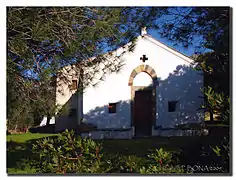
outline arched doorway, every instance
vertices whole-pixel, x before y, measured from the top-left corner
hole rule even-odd
[[[135,132],[135,136],[151,136],[152,134],[152,128],[155,124],[156,118],[156,86],[158,85],[157,76],[155,71],[151,66],[147,65],[140,65],[133,70],[129,78],[129,80],[128,84],[131,88],[131,126],[134,127]],[[152,79],[152,84],[149,86],[134,86],[133,81],[134,83],[134,79],[140,72],[144,72],[148,74]]]

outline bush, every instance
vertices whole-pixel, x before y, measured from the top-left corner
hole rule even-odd
[[[148,155],[148,157],[150,160],[150,164],[149,164],[146,166],[141,167],[140,172],[142,174],[154,174],[171,173],[183,173],[185,172],[184,169],[173,163],[173,157],[172,153],[165,151],[162,148],[158,150],[156,149],[153,154]]]
[[[105,173],[140,173],[144,174],[161,173],[183,173],[183,169],[180,168],[173,165],[173,161],[172,154],[161,149],[157,150],[152,154],[148,155],[148,159],[146,159],[132,155],[133,156],[123,156],[118,154],[113,156],[109,155],[105,156],[102,152],[102,144],[97,143],[90,139],[85,138],[81,138],[75,135],[73,131],[66,131],[61,134],[57,137],[45,138],[36,142],[33,146],[34,155],[36,155],[34,163],[35,169],[40,169],[40,173],[57,173],[61,174],[70,173],[96,173],[100,174]]]
[[[229,169],[230,153],[230,148],[229,139],[225,137],[223,141],[217,146],[213,147],[210,146],[212,150],[214,153],[218,158],[215,159],[219,160],[215,163],[218,165],[222,167],[223,168],[223,172],[229,172],[230,167]]]
[[[42,139],[44,140],[39,140],[33,147],[33,151],[39,158],[39,163],[36,165],[41,167],[41,173],[101,173],[105,173],[110,170],[110,164],[103,160],[105,156],[101,152],[102,146],[94,141],[90,139],[83,139],[78,136],[75,136],[74,132],[66,130],[66,131],[59,135],[58,138],[53,139],[47,138]],[[39,151],[40,148],[43,151]]]
[[[109,162],[111,168],[109,172],[110,173],[139,173],[139,171],[142,165],[144,165],[146,163],[143,158],[132,155],[130,156],[125,156],[123,155],[118,154],[114,155],[108,155],[106,156],[107,162]]]

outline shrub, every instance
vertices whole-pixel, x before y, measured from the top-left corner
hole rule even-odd
[[[140,173],[144,174],[161,173],[184,173],[183,169],[180,168],[173,165],[174,160],[172,154],[161,149],[157,150],[153,153],[148,155],[148,159],[143,158],[132,155],[133,156],[111,155],[104,155],[101,150],[102,150],[102,145],[90,139],[86,138],[81,138],[75,135],[73,131],[66,131],[61,134],[57,137],[45,138],[37,141],[33,146],[33,150],[35,157],[34,168],[41,171],[37,173],[57,173],[61,174],[70,173],[95,173],[99,174],[106,173]]]
[[[144,162],[143,158],[132,155],[130,156],[126,156],[118,154],[114,155],[105,156],[107,160],[110,164],[111,169],[110,169],[109,173],[139,173],[139,171],[142,165],[143,165],[147,162]]]
[[[225,172],[229,172],[229,164],[230,154],[230,150],[229,139],[225,137],[223,141],[219,145],[214,147],[210,146],[210,147],[214,153],[218,158],[215,159],[219,160],[215,163],[220,166],[223,167],[223,171]]]
[[[152,159],[157,163],[161,165],[160,166],[169,164],[171,162],[172,154],[169,152],[163,150],[163,148],[160,148],[158,151],[157,149],[151,154],[147,156]]]
[[[140,173],[143,174],[154,174],[171,173],[183,173],[185,172],[183,168],[174,164],[172,153],[165,151],[162,148],[158,150],[156,149],[154,152],[154,153],[148,155],[148,157],[150,160],[150,164],[147,165],[140,168]]]
[[[90,139],[83,139],[75,135],[73,131],[66,131],[59,135],[58,138],[44,138],[43,140],[39,140],[33,147],[33,151],[39,158],[39,163],[36,165],[41,167],[41,172],[44,173],[104,173],[110,170],[109,166],[111,166],[107,162],[103,160],[104,156],[101,152],[101,148],[102,148],[101,144],[97,143]],[[43,149],[40,152],[39,149]]]

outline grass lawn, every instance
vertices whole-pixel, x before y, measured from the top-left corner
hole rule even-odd
[[[12,142],[21,143],[25,143],[30,140],[43,138],[46,137],[52,136],[56,136],[56,134],[46,134],[34,133],[26,132],[28,133],[21,134],[17,134],[7,135],[7,142],[14,141]]]
[[[30,158],[32,154],[31,150],[32,148],[32,144],[38,140],[38,139],[46,137],[56,136],[56,134],[47,134],[31,133],[27,132],[29,133],[7,135],[7,173],[10,174],[34,174],[36,170],[31,167],[26,161]]]
[[[187,157],[193,157],[192,152],[198,148],[203,145],[214,145],[219,143],[219,139],[214,137],[206,136],[208,137],[192,136],[185,137],[152,137],[139,139],[123,140],[95,140],[103,144],[103,152],[106,154],[113,155],[118,154],[126,156],[129,155],[135,155],[141,157],[145,157],[148,153],[156,148],[163,148],[168,151],[175,152],[179,152],[184,149],[188,149],[189,154],[186,155],[186,159],[190,159]],[[32,169],[31,165],[25,161],[30,159],[32,155],[31,148],[32,150],[32,144],[36,142],[38,139],[46,137],[57,136],[57,134],[50,134],[28,133],[23,134],[7,135],[7,170],[8,174],[34,174],[36,169]]]

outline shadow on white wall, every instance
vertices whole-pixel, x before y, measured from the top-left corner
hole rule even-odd
[[[198,97],[202,95],[202,93],[200,89],[203,84],[203,78],[199,71],[194,70],[193,68],[185,65],[179,65],[174,72],[169,74],[168,78],[160,82],[157,88],[157,117],[156,126],[163,126],[172,127],[180,124],[191,123],[196,123],[204,121],[204,113],[202,109],[200,109],[202,102],[203,104],[203,99]],[[178,101],[176,105],[176,112],[168,112],[168,101]]]
[[[168,78],[159,81],[159,85],[156,89],[156,100],[157,104],[156,113],[156,126],[167,127],[173,127],[180,124],[189,123],[199,123],[204,121],[204,112],[200,108],[201,104],[203,103],[203,99],[198,97],[202,95],[200,89],[203,83],[203,78],[199,71],[194,70],[192,67],[184,65],[177,66],[175,71],[169,74]],[[131,127],[131,111],[130,100],[126,100],[117,102],[116,113],[108,113],[108,104],[104,104],[103,106],[94,108],[84,115],[85,122],[94,124],[99,129],[112,128],[116,129],[122,128],[126,129]],[[75,126],[77,121],[73,118],[66,115],[61,116],[56,118],[56,122],[61,128],[65,128],[69,126]],[[168,101],[176,101],[177,99],[176,112],[168,112]],[[70,108],[76,101],[76,95],[73,95],[66,104],[69,104]]]
[[[85,113],[84,118],[87,122],[92,123],[96,125],[98,129],[103,128],[130,128],[130,118],[131,120],[130,113],[130,100],[126,100],[128,101],[121,101],[117,102],[116,113],[113,113],[109,114],[108,111],[108,105],[105,105],[101,107],[97,107],[86,114]]]

